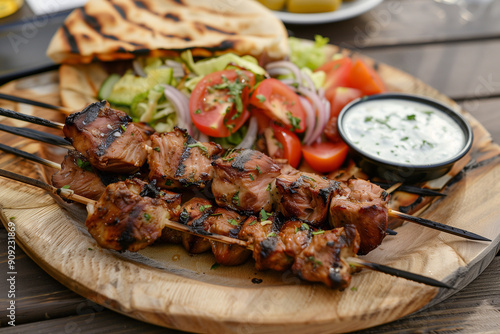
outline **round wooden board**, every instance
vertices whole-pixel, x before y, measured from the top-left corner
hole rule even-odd
[[[242,266],[211,269],[214,260],[211,254],[191,256],[178,246],[156,245],[135,254],[100,249],[84,228],[85,211],[75,204],[62,206],[60,201],[38,189],[0,178],[0,198],[2,222],[6,224],[9,217],[15,217],[16,241],[32,259],[53,277],[79,294],[111,309],[137,319],[163,326],[194,332],[225,333],[301,333],[305,332],[326,333],[354,331],[392,321],[447,298],[476,278],[492,260],[500,245],[500,220],[495,209],[500,191],[499,146],[491,142],[489,134],[471,115],[462,112],[474,128],[475,141],[471,153],[461,160],[446,177],[430,182],[433,188],[443,188],[455,175],[459,174],[446,189],[446,197],[432,203],[421,216],[477,233],[492,239],[492,243],[471,241],[407,223],[397,228],[398,236],[386,238],[381,246],[364,258],[368,260],[432,277],[453,285],[457,290],[443,290],[382,274],[365,270],[353,277],[351,288],[341,292],[329,289],[321,285],[302,282],[290,273],[256,272],[251,261]],[[57,73],[53,72],[19,80],[0,88],[2,92],[58,104]],[[378,70],[390,89],[429,96],[448,103],[458,109],[457,105],[420,81],[400,71],[380,63]],[[0,168],[45,179],[53,172],[0,153]],[[4,107],[61,121],[62,115],[28,106],[4,103]],[[0,141],[33,152],[39,151],[41,146],[28,140],[20,140],[12,135],[0,134]],[[45,152],[60,161],[64,151],[51,147],[45,147]],[[21,122],[0,118],[1,123],[27,126]],[[262,284],[252,284],[252,278],[262,279]],[[394,197],[405,195],[396,193]]]

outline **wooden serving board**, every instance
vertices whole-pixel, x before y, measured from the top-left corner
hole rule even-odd
[[[155,245],[138,253],[119,253],[99,248],[84,227],[85,209],[75,204],[68,205],[41,190],[2,178],[0,182],[0,211],[3,224],[14,216],[17,243],[35,262],[56,279],[77,293],[111,309],[137,319],[166,327],[195,332],[224,333],[301,333],[305,332],[326,333],[354,331],[392,321],[445,299],[468,284],[486,268],[500,247],[500,219],[495,208],[499,199],[500,147],[492,142],[488,133],[472,116],[458,109],[457,105],[433,89],[407,74],[380,63],[377,69],[391,90],[430,96],[451,105],[464,115],[473,127],[475,139],[472,150],[448,175],[426,184],[434,188],[445,188],[446,197],[433,202],[397,192],[392,196],[396,204],[412,202],[412,211],[427,207],[421,216],[477,233],[492,239],[491,243],[470,241],[409,223],[397,227],[398,236],[388,236],[380,247],[363,258],[368,260],[432,277],[454,286],[457,290],[443,290],[367,270],[354,275],[350,289],[343,291],[331,290],[321,285],[301,281],[289,272],[256,272],[251,261],[241,266],[211,268],[215,261],[211,254],[190,255],[177,245]],[[57,72],[49,73],[12,82],[1,88],[2,92],[22,96],[59,105]],[[0,153],[0,168],[47,180],[53,172],[17,158]],[[33,152],[40,152],[60,162],[65,151],[1,133],[0,141]],[[54,112],[11,103],[1,103],[4,107],[61,121],[63,116]],[[22,122],[0,118],[1,123],[19,126],[27,126]]]

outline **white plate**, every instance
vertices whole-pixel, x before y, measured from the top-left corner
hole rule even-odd
[[[348,19],[362,14],[370,10],[381,3],[384,0],[355,0],[348,2],[344,2],[338,10],[330,12],[304,14],[296,13],[292,13],[285,11],[273,11],[283,22],[295,24],[316,24],[339,21]]]

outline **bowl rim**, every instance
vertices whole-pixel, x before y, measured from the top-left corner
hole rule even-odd
[[[412,168],[416,170],[425,170],[441,168],[454,163],[466,155],[472,147],[473,139],[473,132],[471,127],[467,120],[450,106],[433,98],[416,94],[400,93],[394,93],[383,93],[361,97],[347,104],[340,112],[337,119],[337,126],[339,134],[342,139],[349,147],[353,151],[376,164],[389,166],[393,168]],[[465,141],[464,145],[460,151],[448,159],[437,163],[429,164],[417,164],[399,163],[372,156],[365,151],[360,149],[353,144],[344,131],[343,122],[345,116],[354,106],[374,100],[400,100],[411,101],[425,104],[433,107],[443,112],[459,125],[465,136]]]

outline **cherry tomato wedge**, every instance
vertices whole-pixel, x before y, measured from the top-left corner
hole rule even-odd
[[[252,93],[250,100],[250,104],[262,110],[268,117],[294,132],[299,133],[304,132],[306,127],[306,112],[304,110],[297,94],[287,86],[277,79],[270,78],[262,81]]]
[[[333,143],[325,142],[323,143],[317,143],[302,147],[302,152],[305,160],[312,168],[319,172],[324,173],[331,172],[340,168],[346,157],[348,152],[348,146],[343,142]]]
[[[363,92],[359,89],[344,87],[337,87],[334,91],[332,96],[330,100],[330,118],[337,117],[345,105],[354,100],[363,96]]]
[[[376,71],[372,67],[368,66],[365,62],[358,58],[354,63],[350,72],[348,80],[348,87],[356,88],[362,91],[364,95],[371,95],[381,93],[386,91],[385,85],[380,77]]]
[[[331,100],[335,94],[336,88],[339,87],[348,87],[349,77],[352,67],[352,59],[348,57],[343,57],[338,59],[330,61],[320,67],[315,71],[324,71],[326,75],[325,84],[324,82],[325,92],[325,97],[329,100]]]
[[[247,109],[250,89],[255,85],[255,77],[253,73],[247,71],[235,70],[224,70],[222,71],[214,72],[202,78],[192,92],[189,103],[189,109],[192,121],[197,128],[203,133],[209,136],[216,137],[226,137],[235,132],[246,122],[250,115]]]
[[[274,136],[279,143],[281,144],[283,153],[283,158],[287,159],[290,165],[295,168],[299,165],[301,158],[301,143],[299,139],[296,134],[280,126],[273,124],[272,128],[274,132]]]

